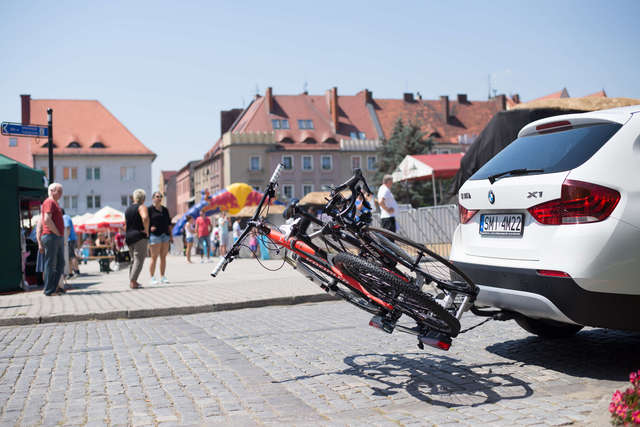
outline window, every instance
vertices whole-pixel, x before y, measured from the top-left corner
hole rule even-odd
[[[250,170],[253,171],[260,171],[261,169],[261,160],[260,156],[251,156],[250,161]]]
[[[280,129],[281,127],[281,121],[277,119],[272,119],[272,128],[275,129]]]
[[[282,187],[282,195],[283,195],[285,199],[292,199],[294,196],[294,186],[291,184],[283,184]]]
[[[332,170],[332,156],[330,155],[323,155],[321,158],[321,169],[324,170]]]
[[[106,147],[103,142],[97,141],[91,145],[91,148],[106,148]]]
[[[16,147],[18,142],[17,138],[13,137],[10,137],[9,140],[9,147]]]
[[[77,195],[73,195],[72,197],[71,195],[71,208],[74,209],[78,209],[78,197]]]
[[[350,132],[350,138],[353,139],[357,139],[357,133],[355,132]]]
[[[289,155],[283,155],[282,158],[282,164],[284,165],[284,169],[287,170],[292,170],[293,168],[293,156]]]
[[[309,155],[303,155],[302,158],[302,170],[309,171],[313,170],[313,156]]]
[[[67,146],[67,148],[81,148],[81,145],[76,141],[71,141]]]
[[[316,142],[315,138],[309,137],[307,138],[302,142],[309,144],[315,144]]]
[[[133,167],[121,167],[120,170],[120,180],[123,181],[131,181],[135,180],[135,168]]]
[[[299,129],[314,129],[313,123],[312,120],[298,120],[298,125]]]
[[[88,167],[90,168],[86,168],[86,179],[89,180],[99,180],[101,175],[100,170],[101,169],[97,167],[95,168]]]
[[[290,129],[289,122],[287,119],[281,119],[283,120],[277,119],[272,119],[272,128],[275,129]]]
[[[63,208],[65,209],[69,209],[70,207],[70,196],[65,196],[67,195],[63,196]]]
[[[302,189],[302,195],[304,196],[313,191],[313,184],[303,184]]]
[[[366,134],[363,132],[352,131],[351,133],[350,131],[350,138],[353,139],[366,139]]]
[[[367,169],[371,171],[377,169],[377,157],[375,156],[368,156],[367,159]]]
[[[100,208],[101,206],[101,196],[97,195],[88,195],[87,198],[87,208]]]
[[[289,122],[287,119],[283,119],[285,120],[281,120],[281,128],[284,129],[290,129]]]
[[[129,205],[128,204],[129,199],[127,195],[121,195],[121,205],[125,207]]]
[[[359,135],[359,139],[364,139],[362,140],[366,139],[366,134],[363,132],[359,132],[358,137]]]
[[[77,180],[77,167],[64,167],[63,170],[63,179],[65,180],[69,180],[69,179],[73,180]]]
[[[351,165],[353,170],[357,169],[361,167],[361,157],[359,156],[352,156],[351,159]]]

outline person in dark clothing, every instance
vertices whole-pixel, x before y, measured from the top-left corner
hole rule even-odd
[[[144,204],[146,196],[145,190],[138,189],[133,192],[133,199],[134,203],[127,208],[125,212],[125,229],[126,231],[125,240],[130,250],[132,261],[129,275],[131,288],[136,289],[141,287],[137,280],[142,269],[147,250],[149,231],[149,216],[148,209]]]
[[[150,220],[150,240],[149,238],[151,260],[150,265],[151,284],[156,284],[159,282],[155,275],[155,269],[158,256],[160,259],[160,283],[169,283],[165,274],[166,268],[166,257],[169,251],[169,247],[172,240],[170,229],[171,219],[167,208],[162,205],[163,194],[159,192],[154,192],[152,198],[152,205],[148,207]]]

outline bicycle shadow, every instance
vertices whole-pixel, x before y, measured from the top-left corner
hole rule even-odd
[[[630,372],[640,369],[640,333],[627,332],[602,329],[587,329],[570,338],[547,340],[534,336],[492,344],[485,349],[489,352],[498,355],[504,358],[560,372],[576,377],[585,377],[593,379],[619,381],[627,381]]]
[[[372,391],[374,396],[389,395],[405,392],[419,400],[434,405],[450,408],[463,406],[474,407],[497,402],[502,400],[523,399],[532,395],[533,391],[529,383],[512,375],[513,363],[501,362],[472,365],[452,357],[432,354],[425,357],[425,353],[385,354],[372,353],[346,357],[344,361],[349,367],[345,370],[330,373],[341,375],[361,377]],[[294,377],[280,382],[296,381],[319,376],[323,374]]]

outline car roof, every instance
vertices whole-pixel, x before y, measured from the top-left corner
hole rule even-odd
[[[538,133],[535,127],[550,123],[568,120],[573,124],[582,124],[604,122],[614,122],[622,124],[626,123],[633,114],[640,113],[640,105],[629,106],[610,109],[594,111],[583,113],[568,114],[548,117],[529,123],[520,130],[518,137],[526,136]]]

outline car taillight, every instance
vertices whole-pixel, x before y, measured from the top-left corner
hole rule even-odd
[[[477,210],[469,210],[459,204],[459,211],[460,223],[465,224],[479,211]]]
[[[546,225],[579,224],[596,222],[604,220],[612,213],[620,199],[620,193],[615,190],[605,187],[585,182],[572,180],[565,180],[562,186],[561,198],[528,208],[529,213],[539,222]]]
[[[545,134],[549,133],[562,131],[572,129],[572,126],[570,122],[565,120],[566,121],[558,121],[536,126],[536,130],[541,134]]]

